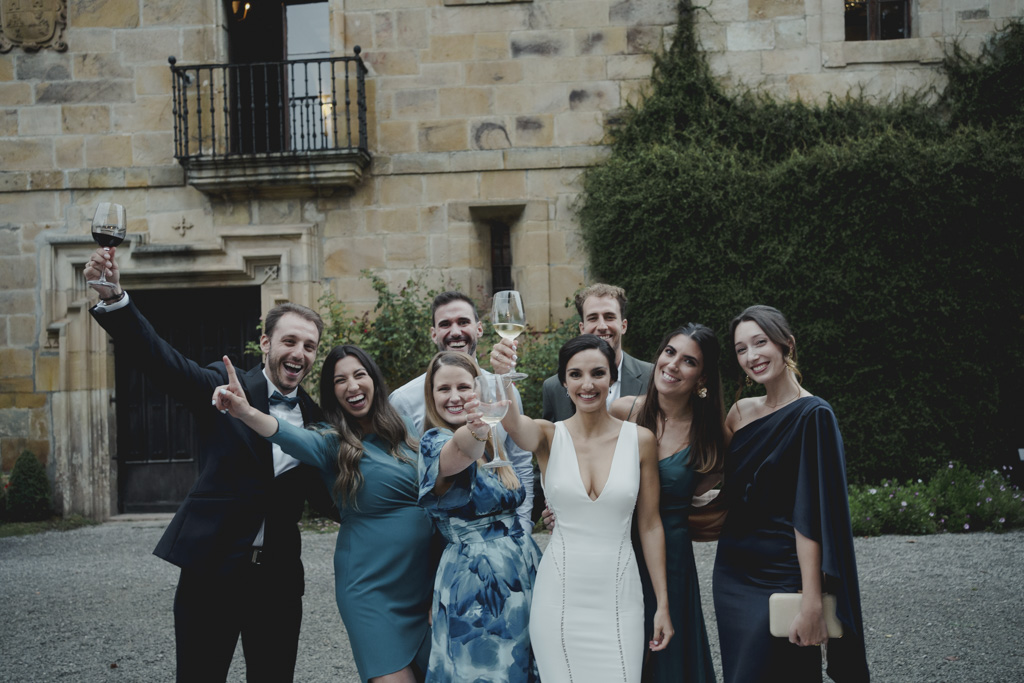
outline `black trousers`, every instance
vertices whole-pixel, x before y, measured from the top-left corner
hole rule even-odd
[[[248,565],[234,575],[219,577],[182,569],[174,600],[177,683],[223,683],[226,679],[238,641],[241,635],[246,666],[246,678],[249,683],[291,683],[293,679],[302,614],[302,594],[296,592],[291,582],[283,582],[263,565]]]

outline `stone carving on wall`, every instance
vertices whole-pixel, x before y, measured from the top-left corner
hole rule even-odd
[[[67,0],[0,0],[0,53],[7,53],[15,47],[20,47],[27,52],[34,52],[44,48],[50,48],[61,52],[67,50],[68,46],[64,39],[64,34],[67,24]]]

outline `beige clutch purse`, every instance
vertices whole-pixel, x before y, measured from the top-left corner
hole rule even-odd
[[[770,630],[771,636],[788,638],[791,625],[799,613],[802,597],[801,593],[774,593],[769,596],[769,610]],[[829,638],[840,638],[843,634],[842,624],[838,619],[836,613],[836,599],[834,595],[826,593],[822,595],[823,611]]]

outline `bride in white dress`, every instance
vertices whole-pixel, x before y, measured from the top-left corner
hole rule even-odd
[[[644,650],[644,607],[639,573],[630,538],[631,518],[636,507],[641,543],[657,598],[651,651],[664,649],[673,633],[668,611],[663,530],[658,510],[659,489],[656,438],[648,429],[610,417],[605,400],[618,371],[611,346],[595,335],[582,335],[566,343],[560,351],[558,376],[576,407],[574,416],[557,424],[520,415],[514,401],[502,423],[517,445],[535,454],[539,464],[546,499],[558,521],[542,559],[534,588],[529,633],[543,683],[640,682]]]

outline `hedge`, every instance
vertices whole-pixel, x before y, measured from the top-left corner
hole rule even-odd
[[[805,386],[834,405],[843,430],[852,481],[918,477],[952,460],[986,467],[1019,445],[1024,337],[1024,238],[1024,28],[1019,21],[1009,24],[978,59],[954,49],[943,65],[950,84],[940,96],[913,96],[878,106],[855,96],[818,105],[773,102],[751,92],[728,96],[713,82],[694,39],[691,14],[683,4],[676,42],[658,62],[651,95],[613,133],[613,152],[606,164],[588,170],[578,211],[594,277],[623,286],[631,296],[630,339],[634,353],[649,356],[664,332],[687,320],[709,324],[724,337],[730,320],[747,305],[764,302],[782,309],[794,328]],[[739,369],[727,360],[723,379],[735,390]],[[726,359],[732,358],[730,340],[722,338]]]

